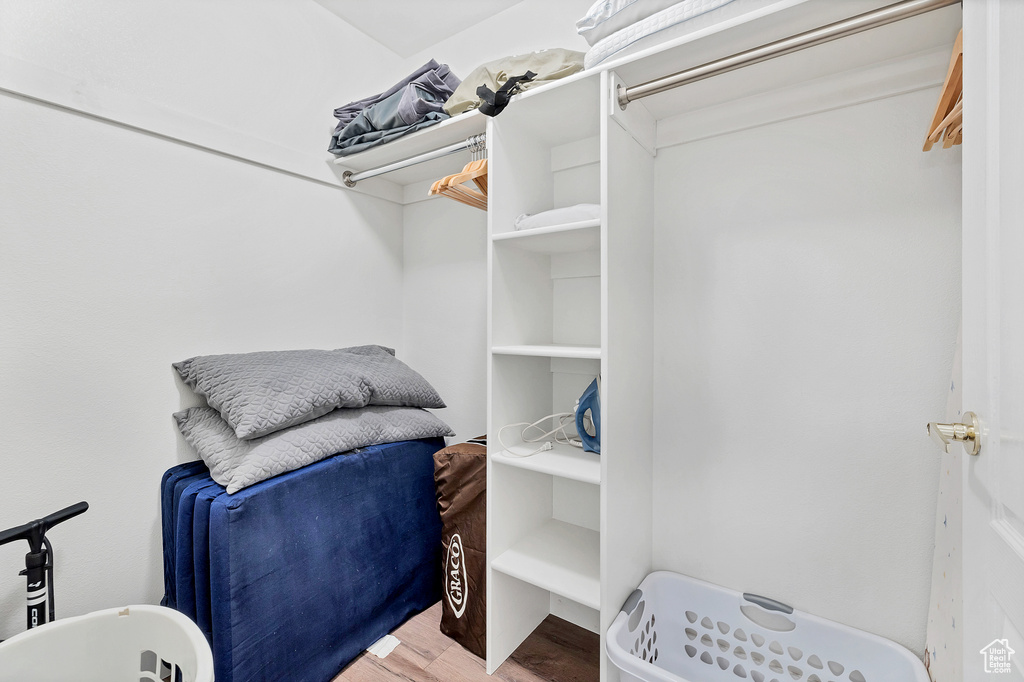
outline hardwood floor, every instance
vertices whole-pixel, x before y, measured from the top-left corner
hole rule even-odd
[[[439,631],[441,607],[439,603],[410,619],[392,633],[402,642],[384,660],[365,652],[344,669],[332,682],[495,682],[595,682],[599,677],[598,635],[550,615],[492,676],[486,675],[485,662]]]

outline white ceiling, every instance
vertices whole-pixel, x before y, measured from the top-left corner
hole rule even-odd
[[[401,57],[409,57],[477,23],[522,1],[521,0],[316,0],[319,4],[383,45]]]

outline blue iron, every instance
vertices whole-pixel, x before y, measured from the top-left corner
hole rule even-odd
[[[575,413],[576,429],[585,451],[600,454],[600,389],[599,380],[595,378],[580,397]],[[589,411],[592,424],[593,435],[587,430],[585,417]]]

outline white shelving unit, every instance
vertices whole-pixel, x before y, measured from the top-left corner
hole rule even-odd
[[[491,352],[496,355],[514,355],[540,357],[590,359],[597,360],[601,359],[601,350],[599,346],[578,346],[563,344],[550,344],[546,345],[514,345],[492,346]]]
[[[601,481],[601,465],[599,455],[587,452],[575,447],[555,442],[552,449],[527,457],[513,455],[498,447],[491,452],[491,460],[498,464],[529,470],[595,485],[599,485]]]
[[[609,74],[588,74],[559,85],[526,93],[488,126],[490,157],[489,341],[488,586],[488,671],[493,672],[550,612],[600,634],[604,632],[624,599],[650,569],[650,504],[651,484],[651,259],[650,190],[654,160],[632,136],[612,121],[602,93],[610,92]],[[518,422],[532,422],[550,413],[570,412],[586,386],[601,375],[601,455],[563,444],[528,457],[516,456],[536,450],[537,444],[520,444],[517,428],[504,429],[503,438],[511,453],[495,437],[500,427]],[[579,203],[601,204],[601,219],[514,231],[515,217]],[[609,673],[602,655],[602,679]]]
[[[507,232],[494,235],[492,239],[496,243],[523,250],[549,254],[578,252],[597,250],[600,245],[600,219],[536,228],[514,232]]]
[[[599,532],[569,523],[552,519],[535,530],[491,561],[491,567],[495,570],[567,598],[595,610],[600,609]]]

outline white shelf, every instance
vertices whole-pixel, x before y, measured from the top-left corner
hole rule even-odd
[[[508,355],[586,359],[601,359],[601,348],[597,346],[575,346],[559,344],[548,344],[544,345],[507,345],[493,346],[491,350],[494,355]]]
[[[589,220],[524,230],[498,233],[492,236],[492,240],[496,245],[501,244],[527,251],[549,254],[596,250],[600,248],[600,219]]]
[[[513,97],[501,116],[521,127],[529,140],[538,142],[547,147],[557,146],[570,141],[596,136],[600,133],[599,107],[592,106],[600,101],[600,73],[596,70],[587,70],[545,85],[536,87]]]
[[[600,541],[598,532],[553,519],[525,537],[491,562],[492,569],[549,591],[596,610],[600,610]]]
[[[520,457],[506,454],[506,450],[491,453],[492,462],[592,484],[599,485],[601,480],[601,468],[599,455],[583,451],[582,449],[556,442],[552,450],[546,451],[527,457]],[[539,444],[524,444],[517,449],[528,452]]]

